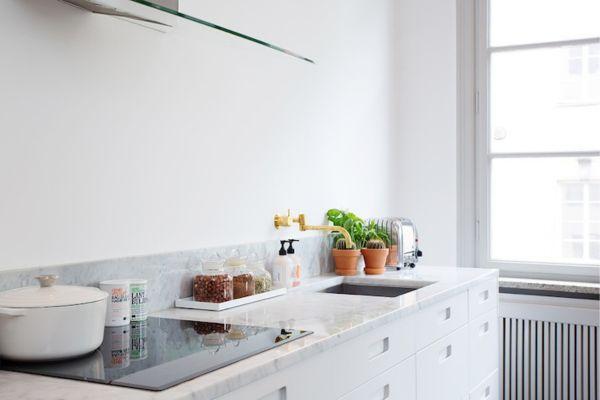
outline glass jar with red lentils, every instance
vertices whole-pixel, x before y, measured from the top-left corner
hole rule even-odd
[[[234,294],[233,276],[224,270],[222,261],[207,261],[203,263],[202,273],[194,277],[193,290],[194,301],[215,303],[219,303],[233,300]]]

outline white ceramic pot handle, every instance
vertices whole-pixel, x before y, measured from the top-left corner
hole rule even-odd
[[[18,317],[23,316],[25,315],[25,311],[24,309],[12,308],[4,308],[0,307],[0,317]]]

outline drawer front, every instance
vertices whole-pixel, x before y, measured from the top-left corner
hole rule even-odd
[[[499,288],[497,279],[494,278],[486,281],[471,289],[469,289],[469,319],[473,319],[492,309],[498,308],[498,294]]]
[[[468,330],[466,326],[441,339],[416,354],[416,361],[417,399],[422,400],[462,400],[468,396]]]
[[[286,388],[284,387],[283,387],[261,397],[260,398],[259,400],[287,400]]]
[[[290,399],[336,399],[353,390],[411,356],[415,354],[414,315],[410,315],[397,321],[385,325],[326,351],[294,368],[296,377],[295,382],[288,385],[288,394]],[[304,382],[316,382],[309,385]]]
[[[499,352],[498,331],[498,313],[496,308],[469,322],[469,387],[473,388],[498,368],[498,356]]]
[[[416,400],[416,390],[415,377],[416,373],[415,366],[415,357],[413,356],[388,370],[382,374],[372,379],[350,393],[342,397],[340,400]]]
[[[450,333],[468,322],[468,298],[467,291],[458,295],[435,304],[422,310],[417,313],[416,322],[417,348],[421,349]]]
[[[478,386],[470,392],[469,396],[469,400],[499,400],[499,391],[498,374],[497,370],[490,375]]]

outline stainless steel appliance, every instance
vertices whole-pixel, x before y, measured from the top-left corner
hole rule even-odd
[[[401,217],[388,217],[384,218],[372,218],[368,222],[374,221],[380,229],[385,230],[390,240],[390,252],[385,266],[392,268],[399,269],[406,267],[414,268],[422,254],[422,252],[419,247],[419,240],[416,225],[410,219]]]

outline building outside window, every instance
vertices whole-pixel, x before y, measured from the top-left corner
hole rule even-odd
[[[545,1],[490,0],[478,2],[478,40],[476,60],[478,109],[476,130],[478,145],[477,182],[478,264],[483,266],[560,271],[564,268],[600,266],[600,120],[600,1],[577,0]],[[537,29],[531,29],[532,20]]]

